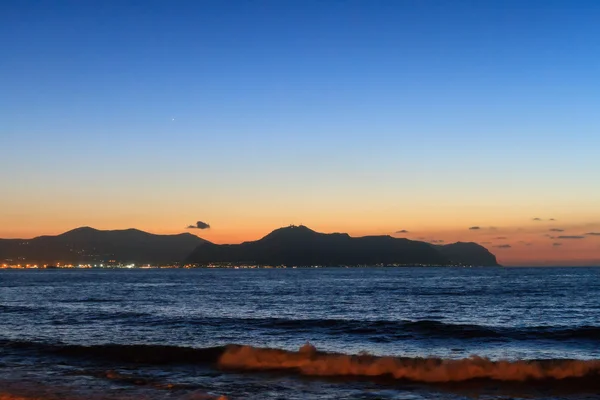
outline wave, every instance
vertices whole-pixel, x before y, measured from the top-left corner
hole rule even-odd
[[[210,364],[224,370],[251,371],[284,371],[310,376],[358,378],[379,378],[428,383],[443,383],[482,380],[513,382],[535,382],[564,381],[593,384],[600,389],[600,360],[575,360],[561,359],[498,361],[476,356],[462,359],[396,357],[392,356],[355,355],[321,352],[308,343],[297,351],[256,347],[233,344],[222,346],[203,348],[157,345],[132,345],[110,344],[90,346],[9,341],[0,342],[0,347],[5,348],[33,350],[54,355],[114,361],[142,364]]]
[[[421,320],[423,321],[405,322],[401,328],[406,332],[417,333],[422,336],[440,338],[455,338],[466,339],[470,338],[479,339],[500,339],[523,340],[541,339],[554,340],[586,339],[596,341],[600,341],[600,327],[590,326],[567,327],[557,326],[508,327],[485,326],[468,324],[452,324],[429,320]]]
[[[37,342],[0,340],[0,349],[22,350],[31,352],[61,356],[135,363],[144,364],[183,364],[216,363],[225,350],[225,346],[220,346],[205,348],[197,348],[169,345],[137,344],[99,344],[90,346],[60,343],[56,344]]]
[[[273,319],[260,321],[257,325],[267,328],[274,328],[317,331],[334,334],[379,335],[385,335],[393,339],[414,338],[425,336],[429,338],[479,338],[502,337],[503,333],[487,327],[473,325],[449,324],[432,320],[410,321],[398,321],[376,320],[369,321],[359,320],[297,320]]]
[[[592,342],[600,342],[600,326],[551,326],[505,327],[443,322],[436,318],[413,321],[407,320],[314,319],[260,318],[230,318],[160,315],[137,311],[117,309],[106,310],[102,309],[83,314],[74,315],[72,320],[65,319],[64,324],[79,323],[83,320],[105,320],[118,319],[131,326],[163,325],[168,327],[190,325],[199,325],[221,329],[263,330],[330,335],[345,335],[370,337],[379,342],[390,342],[404,340],[438,339],[443,340],[479,340],[491,342],[522,341],[536,340],[565,341],[573,340]],[[0,314],[27,314],[41,311],[30,306],[0,304]],[[96,298],[89,298],[81,301],[98,302]],[[65,312],[65,317],[72,314]]]
[[[32,307],[17,305],[4,305],[0,304],[0,312],[5,313],[22,313],[37,312],[35,311],[37,310]]]
[[[367,355],[350,355],[319,352],[308,343],[297,352],[284,350],[243,346],[228,346],[219,359],[218,364],[220,368],[242,370],[292,370],[303,375],[314,376],[354,377],[371,378],[390,378],[415,382],[434,383],[462,382],[472,380],[512,381],[517,382],[532,381],[575,380],[584,379],[588,381],[600,379],[600,360],[547,360],[493,361],[485,358],[474,356],[470,358],[455,360],[436,358],[417,358],[383,357]]]
[[[254,328],[290,330],[297,332],[312,332],[328,334],[363,335],[380,335],[385,336],[390,340],[413,339],[469,339],[506,340],[534,340],[538,339],[555,340],[579,340],[600,341],[600,327],[592,326],[566,327],[557,326],[505,327],[486,326],[471,324],[455,324],[432,320],[406,321],[373,320],[369,321],[361,320],[312,319],[301,320],[268,318],[264,319],[233,319],[217,318],[194,320],[193,323],[204,323],[222,326],[229,323],[238,326],[249,326]]]

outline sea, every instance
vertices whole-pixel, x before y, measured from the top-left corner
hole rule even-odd
[[[396,268],[201,269],[112,269],[0,270],[0,398],[81,399],[437,399],[600,399],[600,268],[459,268],[404,267]]]

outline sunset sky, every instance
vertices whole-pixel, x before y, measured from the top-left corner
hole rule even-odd
[[[190,232],[222,244],[258,239],[277,227],[300,223],[321,232],[347,232],[354,236],[386,234],[428,241],[475,241],[488,247],[506,265],[600,265],[600,1],[275,1],[22,1],[0,1],[0,237],[10,238],[59,233],[83,225],[107,230],[134,227],[156,233]],[[185,229],[198,221],[206,221],[211,229]]]

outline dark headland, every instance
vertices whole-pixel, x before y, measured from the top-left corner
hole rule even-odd
[[[79,264],[108,262],[148,264],[181,263],[204,265],[219,263],[240,264],[303,266],[410,265],[455,265],[498,266],[495,256],[483,247],[475,243],[458,243],[438,246],[424,242],[386,236],[351,237],[344,233],[318,233],[304,226],[291,226],[275,230],[259,240],[230,245],[218,245],[188,233],[173,235],[155,235],[135,229],[117,230],[99,230],[87,227],[78,228],[55,236],[42,236],[31,239],[0,239],[0,262],[39,263],[68,263]]]
[[[318,233],[304,226],[291,226],[275,230],[259,240],[232,245],[219,245],[208,242],[200,243],[185,261],[189,263],[201,264],[218,263],[253,263],[263,265],[310,266],[314,265],[329,266],[381,265],[459,265],[498,266],[495,256],[483,247],[475,243],[458,243],[440,246],[435,246],[425,242],[387,236],[350,237],[347,233]]]

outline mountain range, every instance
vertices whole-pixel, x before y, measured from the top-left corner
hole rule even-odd
[[[187,233],[172,235],[155,235],[137,229],[115,230],[99,230],[88,227],[81,227],[56,236],[42,236],[31,239],[0,239],[0,261],[5,260],[17,261],[21,263],[83,263],[106,262],[113,260],[124,263],[165,263],[182,261],[204,240],[194,235]]]
[[[204,265],[218,263],[303,266],[318,265],[326,266],[391,264],[414,265],[464,265],[497,266],[496,257],[485,248],[475,243],[457,243],[445,245],[434,245],[424,242],[386,236],[352,237],[344,233],[334,233],[328,234],[316,232],[304,226],[290,226],[275,230],[259,240],[235,244],[215,244],[188,233],[173,235],[155,235],[135,229],[117,230],[99,230],[87,227],[78,228],[56,236],[42,236],[31,239],[0,239],[0,260],[24,263],[96,263],[112,261],[123,263],[145,263],[156,264],[176,262],[184,262]]]

